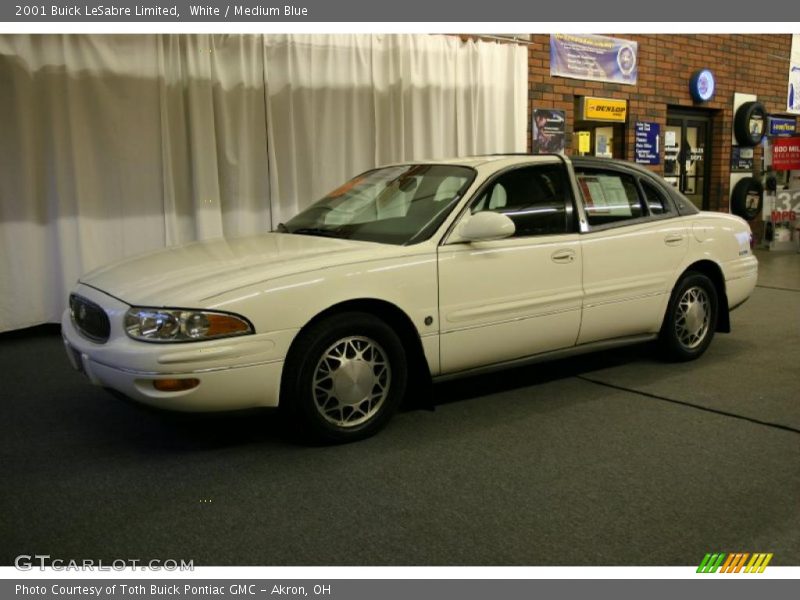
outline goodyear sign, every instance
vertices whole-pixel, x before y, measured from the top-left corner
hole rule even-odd
[[[580,99],[579,112],[583,120],[596,121],[625,122],[627,111],[627,100],[610,99],[591,97],[584,97]]]
[[[796,118],[772,117],[771,115],[768,119],[768,135],[774,137],[790,137],[796,134]]]

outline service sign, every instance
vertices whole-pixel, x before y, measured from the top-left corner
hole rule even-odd
[[[550,76],[555,76],[586,80],[618,83],[636,86],[638,71],[638,42],[596,35],[564,34],[551,34],[550,39]]]
[[[789,138],[781,138],[774,140],[772,151],[772,166],[774,170],[782,171],[783,170],[800,170],[800,137],[793,137]]]
[[[660,124],[652,122],[637,122],[635,126],[635,162],[639,164],[656,165],[660,164],[659,147],[659,142]]]

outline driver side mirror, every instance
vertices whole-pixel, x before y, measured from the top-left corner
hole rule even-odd
[[[509,217],[503,214],[489,211],[483,211],[475,214],[470,217],[459,227],[458,232],[461,238],[469,242],[488,241],[502,239],[512,236],[515,232],[515,224]]]

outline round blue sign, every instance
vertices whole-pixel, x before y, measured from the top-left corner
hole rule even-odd
[[[712,99],[715,93],[716,85],[714,74],[710,69],[702,69],[695,72],[690,79],[690,93],[694,101],[699,102],[706,102]]]

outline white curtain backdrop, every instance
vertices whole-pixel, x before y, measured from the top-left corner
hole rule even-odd
[[[527,49],[519,46],[428,35],[123,35],[0,35],[0,331],[60,320],[68,292],[82,272],[127,255],[193,240],[266,232],[353,175],[379,164],[396,161],[482,153],[524,151],[526,141]]]

